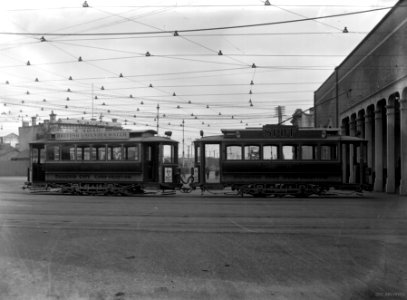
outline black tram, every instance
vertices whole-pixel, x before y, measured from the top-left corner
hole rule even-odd
[[[308,129],[285,125],[266,125],[260,128],[248,128],[240,130],[222,130],[222,135],[202,137],[195,141],[195,165],[198,175],[195,185],[204,190],[230,188],[237,191],[242,195],[247,194],[255,196],[281,196],[285,195],[306,196],[313,194],[320,195],[333,188],[359,191],[370,188],[366,183],[366,174],[365,153],[366,141],[357,137],[341,136],[337,129]]]
[[[30,143],[30,167],[28,175],[28,186],[33,190],[52,190],[74,194],[128,194],[141,193],[147,189],[173,189],[178,186],[178,143],[167,136],[157,136],[154,130],[135,131],[119,130],[115,131],[59,133],[50,134],[47,138]]]

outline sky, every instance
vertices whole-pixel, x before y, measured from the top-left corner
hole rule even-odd
[[[13,132],[18,134],[18,126],[36,116],[41,123],[54,111],[58,118],[111,120],[115,117],[127,129],[159,129],[160,134],[172,130],[174,139],[192,142],[202,129],[206,135],[220,134],[220,129],[254,127],[277,123],[277,107],[282,105],[287,123],[296,109],[309,110],[313,105],[313,93],[383,17],[397,1],[393,0],[361,0],[357,1],[337,0],[269,0],[270,6],[262,0],[184,0],[114,1],[88,0],[86,8],[83,1],[40,1],[15,0],[2,3],[0,10],[0,136]]]

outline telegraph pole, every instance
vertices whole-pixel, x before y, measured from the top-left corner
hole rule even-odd
[[[182,164],[184,168],[185,160],[185,153],[184,149],[185,151],[184,135],[185,120],[183,118],[182,123],[182,149],[183,147],[182,152]]]
[[[157,136],[159,133],[159,111],[160,107],[158,103],[157,105],[157,118],[156,116],[157,123],[156,127],[157,125]]]

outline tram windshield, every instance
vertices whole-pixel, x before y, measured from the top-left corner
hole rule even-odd
[[[206,182],[209,183],[219,183],[220,181],[220,145],[218,144],[206,144],[205,147],[205,174]]]

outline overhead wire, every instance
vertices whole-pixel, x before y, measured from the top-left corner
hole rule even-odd
[[[160,34],[164,33],[173,34],[175,30],[179,33],[192,32],[214,31],[221,30],[238,29],[245,28],[258,27],[278,25],[302,22],[318,20],[323,19],[332,18],[355,15],[362,14],[384,10],[388,10],[393,7],[381,7],[379,8],[371,9],[351,12],[336,14],[314,17],[281,21],[269,22],[247,24],[226,26],[212,27],[207,27],[191,29],[175,29],[170,31],[168,30],[148,31],[138,32],[105,32],[83,33],[66,33],[44,32],[41,33],[37,32],[36,33],[30,32],[20,32],[0,31],[0,35],[22,35],[29,36],[27,35],[46,36],[108,36],[129,35],[152,34]]]

